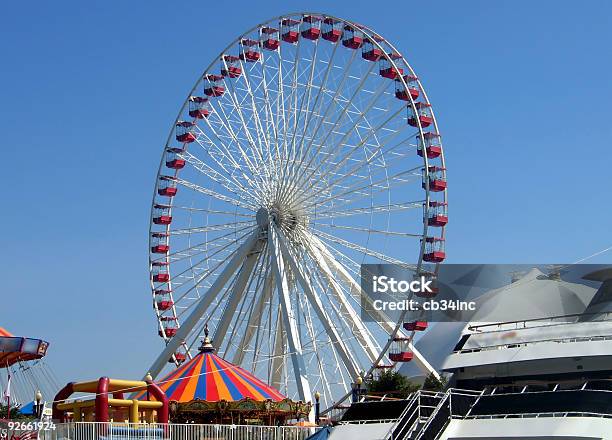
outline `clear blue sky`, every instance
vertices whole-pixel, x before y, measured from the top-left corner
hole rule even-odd
[[[203,68],[234,38],[258,22],[281,13],[303,10],[323,11],[370,25],[398,46],[420,75],[435,107],[446,147],[451,208],[447,250],[450,262],[570,262],[612,245],[610,200],[612,151],[611,84],[612,3],[601,1],[469,1],[428,2],[316,1],[306,3],[237,1],[215,2],[110,1],[5,2],[0,17],[0,126],[3,157],[1,284],[0,324],[15,333],[43,337],[51,341],[49,361],[63,381],[106,375],[130,378],[141,376],[162,346],[155,329],[148,282],[147,241],[150,202],[160,151],[182,101]],[[591,262],[610,262],[610,252]]]

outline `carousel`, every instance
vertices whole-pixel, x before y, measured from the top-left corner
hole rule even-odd
[[[170,403],[170,421],[176,423],[282,425],[308,418],[311,409],[311,403],[297,402],[286,397],[247,371],[217,356],[206,328],[205,337],[196,356],[156,382],[165,393]]]

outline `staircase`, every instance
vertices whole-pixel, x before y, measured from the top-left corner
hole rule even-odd
[[[437,440],[448,425],[453,416],[462,417],[467,414],[480,396],[479,392],[450,389],[443,393],[420,391],[411,396],[409,403],[404,411],[388,434],[385,438],[389,440]]]

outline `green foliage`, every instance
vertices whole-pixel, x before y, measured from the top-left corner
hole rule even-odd
[[[442,376],[439,380],[431,372],[430,375],[426,378],[422,387],[423,390],[434,391],[442,391],[446,388],[447,382],[448,382],[446,378]]]
[[[410,394],[418,390],[420,387],[398,372],[396,371],[385,371],[380,374],[378,378],[374,379],[367,384],[367,388],[369,393],[380,395],[381,394],[388,394],[398,398],[405,398]]]
[[[26,415],[19,412],[19,406],[17,405],[11,404],[10,409],[10,420],[23,420],[32,419],[32,416]],[[0,419],[7,419],[8,413],[8,405],[4,404],[0,404]]]

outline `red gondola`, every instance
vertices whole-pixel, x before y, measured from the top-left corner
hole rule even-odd
[[[429,159],[436,158],[440,156],[442,152],[442,148],[440,142],[440,135],[434,132],[427,132],[423,134],[424,142],[421,139],[420,135],[417,135],[417,154],[423,158],[424,151]]]
[[[237,78],[241,76],[242,70],[239,64],[240,57],[234,55],[224,54],[221,59],[221,71],[220,69],[222,75],[231,78]]]
[[[204,93],[208,96],[214,97],[218,97],[223,95],[226,89],[221,85],[224,77],[221,75],[207,74],[205,77]]]
[[[186,354],[184,353],[178,352],[174,354],[174,357],[179,364],[184,362],[186,359]],[[168,361],[172,363],[174,362],[172,358]]]
[[[422,188],[427,190],[427,182],[429,185],[429,191],[436,192],[444,191],[447,187],[447,184],[445,174],[445,168],[434,166],[429,166],[428,170],[429,172],[429,176],[428,183],[425,177],[425,173],[423,173]]]
[[[153,219],[153,223],[160,225],[169,225],[172,221],[172,217],[170,213],[170,206],[168,205],[155,204],[154,206]]]
[[[427,329],[428,324],[426,321],[422,321],[416,320],[418,321],[415,321],[403,323],[403,328],[408,331],[423,331]]]
[[[443,227],[448,223],[447,206],[447,202],[429,201],[429,205],[430,211],[428,219],[428,225],[436,227]]]
[[[409,101],[411,97],[413,101],[417,99],[420,95],[418,83],[416,76],[409,75],[405,75],[403,78],[409,88],[406,89],[400,78],[396,78],[395,83],[396,87],[395,90],[395,94],[396,98],[406,101]]]
[[[166,254],[169,250],[168,238],[168,234],[164,233],[152,233],[152,243],[151,252],[161,254]]]
[[[418,127],[419,123],[424,128],[429,126],[433,121],[433,117],[431,111],[431,105],[423,102],[415,102],[416,111],[416,115],[411,106],[408,106],[408,124],[414,127]]]
[[[425,252],[423,256],[423,260],[429,262],[438,263],[443,262],[446,256],[445,251],[445,241],[443,238],[435,237],[425,237]]]
[[[336,43],[341,38],[342,34],[342,22],[332,18],[328,17],[323,20],[323,24],[322,28],[323,28],[322,38],[328,41]]]
[[[185,149],[172,147],[166,149],[166,159],[165,161],[166,167],[173,169],[182,169],[185,165],[186,161],[182,157],[180,154],[185,152]]]
[[[170,276],[168,270],[168,263],[166,262],[157,261],[152,263],[152,267],[153,281],[159,283],[166,283],[170,280]]]
[[[394,67],[391,61],[396,62],[401,59],[401,55],[397,53],[388,53],[389,60],[385,57],[381,58],[379,62],[379,74],[384,77],[390,79],[395,79],[402,75],[403,75],[403,69],[399,67]]]
[[[299,38],[299,27],[300,21],[292,19],[287,18],[282,20],[281,25],[281,37],[283,41],[290,43],[296,43]]]
[[[240,48],[240,59],[247,62],[255,62],[259,60],[261,55],[259,47],[259,42],[255,40],[251,39],[242,39],[239,44]]]
[[[163,311],[171,309],[173,307],[174,303],[172,300],[159,300],[161,301],[157,301],[156,305],[158,310]]]
[[[207,98],[203,97],[195,96],[189,96],[189,114],[192,118],[199,119],[203,119],[209,116],[210,112],[210,105]]]
[[[161,328],[159,331],[159,335],[163,337],[165,335],[166,337],[170,338],[176,335],[178,329],[175,327],[167,327],[162,330]]]
[[[412,352],[390,352],[389,357],[392,362],[408,362],[412,360],[414,356]]]
[[[260,29],[260,45],[265,49],[273,51],[278,49],[280,42],[278,36],[279,31],[275,28],[265,26]]]
[[[433,278],[431,285],[430,283],[430,288],[431,292],[426,290],[421,291],[419,289],[416,293],[415,291],[415,296],[422,298],[432,298],[436,296],[439,292],[439,287],[438,289],[437,281]]]
[[[353,27],[349,25],[345,25],[344,28],[343,41],[343,45],[348,48],[353,49],[357,49],[361,47],[364,41],[364,37],[362,31]]]
[[[393,362],[409,362],[413,359],[414,355],[409,349],[409,338],[395,337],[393,341],[389,350],[389,359]]]
[[[196,140],[195,132],[195,128],[196,124],[194,122],[186,121],[178,121],[176,125],[176,141],[184,143],[190,143]]]
[[[315,40],[319,38],[321,34],[321,17],[309,15],[305,15],[302,21],[302,29],[301,33],[302,37],[312,40]]]
[[[175,177],[169,176],[160,176],[160,180],[158,185],[158,189],[157,191],[160,196],[164,196],[171,197],[175,196],[177,192],[177,182]]]
[[[379,42],[383,39],[377,36],[373,36],[372,39],[365,38],[362,48],[362,58],[374,62],[378,62],[383,55],[383,50],[379,48],[375,45],[375,42]]]

